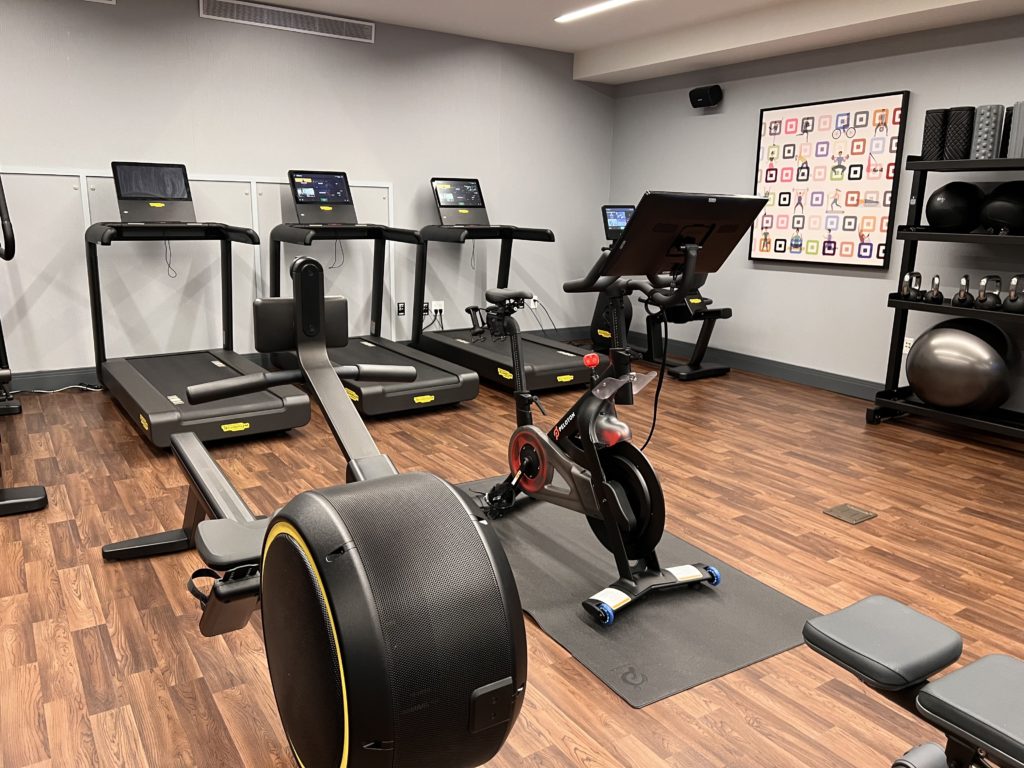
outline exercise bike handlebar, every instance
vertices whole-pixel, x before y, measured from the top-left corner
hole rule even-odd
[[[16,242],[12,223],[10,221],[8,209],[2,182],[0,182],[0,230],[2,230],[2,240],[0,240],[0,258],[6,261],[14,259]]]
[[[186,389],[186,396],[189,404],[202,404],[231,397],[260,392],[278,386],[298,383],[303,380],[302,370],[297,370],[259,372],[221,380],[192,385]],[[400,382],[411,382],[416,379],[417,371],[414,366],[364,365],[342,365],[334,366],[334,370],[340,379]]]

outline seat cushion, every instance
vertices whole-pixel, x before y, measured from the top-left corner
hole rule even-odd
[[[527,300],[533,298],[533,294],[527,290],[507,289],[496,289],[490,289],[485,292],[485,298],[489,303],[496,304],[511,300]]]
[[[239,566],[259,563],[262,555],[263,541],[269,521],[268,517],[239,523],[228,519],[212,519],[201,522],[198,527],[195,539],[196,548],[204,562],[211,568],[220,571],[226,571]]]
[[[805,624],[802,636],[810,647],[848,670],[873,687],[889,691],[901,690],[923,683],[933,674],[945,668],[958,659],[962,651],[962,640],[956,632],[942,624],[892,599],[873,595],[837,612],[812,619]]]
[[[918,694],[917,707],[925,719],[972,746],[982,747],[994,756],[998,754],[1008,759],[999,762],[1017,761],[1013,765],[1024,766],[1024,661],[1004,655],[992,655],[983,658],[925,686]]]

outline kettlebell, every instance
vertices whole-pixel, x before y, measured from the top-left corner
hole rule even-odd
[[[900,297],[905,300],[914,301],[921,301],[924,297],[924,293],[921,289],[922,277],[919,272],[910,272],[904,276],[900,292]]]
[[[975,299],[969,290],[969,275],[966,274],[961,277],[959,291],[951,297],[951,305],[955,307],[968,308],[974,307],[975,303]]]
[[[1024,313],[1024,295],[1019,291],[1023,287],[1021,284],[1024,280],[1024,274],[1019,274],[1012,277],[1009,284],[1009,292],[1007,297],[1002,304],[1002,310],[1011,313]]]
[[[929,303],[936,304],[943,304],[944,296],[940,289],[940,275],[936,275],[932,278],[930,290],[925,295],[924,300]]]
[[[979,290],[976,301],[976,306],[978,309],[991,310],[998,310],[1001,306],[1002,302],[999,294],[1001,287],[1001,278],[996,275],[987,275],[981,279],[979,286]],[[994,283],[994,289],[990,288]]]

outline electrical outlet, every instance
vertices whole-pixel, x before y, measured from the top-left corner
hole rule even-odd
[[[907,354],[910,350],[915,341],[915,339],[911,337],[905,337],[904,339],[903,354]]]
[[[435,300],[430,302],[430,307],[431,313],[444,312],[444,302],[442,301]]]
[[[529,301],[530,308],[535,310],[539,308],[539,301],[536,297],[532,297]]]
[[[422,315],[424,316],[428,316],[429,314],[429,304],[425,301],[422,306]]]
[[[397,316],[401,317],[406,315],[406,302],[397,302]]]

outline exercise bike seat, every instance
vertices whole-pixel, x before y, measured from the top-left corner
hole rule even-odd
[[[198,525],[195,540],[196,549],[208,567],[218,571],[227,571],[243,565],[259,563],[262,555],[264,538],[270,518],[262,518],[243,522],[226,519],[212,519],[203,521]]]
[[[814,618],[806,622],[803,631],[804,640],[812,649],[851,672],[871,687],[885,691],[898,691],[925,683],[930,676],[954,663],[962,653],[962,639],[955,631],[901,603],[883,596],[871,596],[835,613]]]
[[[490,289],[485,292],[486,301],[492,304],[502,304],[509,301],[520,300],[528,300],[533,298],[533,293],[525,290],[505,289]]]
[[[1004,756],[998,763],[1024,768],[1024,661],[1004,655],[989,655],[926,685],[917,695],[917,709],[925,719],[945,732],[971,745],[980,747],[993,756]]]

